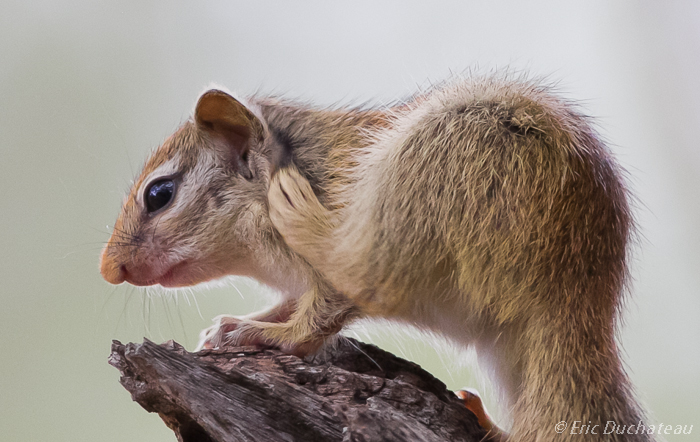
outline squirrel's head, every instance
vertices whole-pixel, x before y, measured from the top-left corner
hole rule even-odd
[[[118,284],[126,281],[135,285],[187,286],[232,274],[250,275],[254,270],[253,255],[269,225],[266,197],[271,167],[263,151],[266,129],[261,120],[249,109],[230,95],[220,90],[209,90],[198,99],[193,119],[185,123],[152,154],[126,199],[110,239],[101,256],[101,274],[109,283]]]

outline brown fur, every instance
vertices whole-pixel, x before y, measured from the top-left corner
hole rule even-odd
[[[244,343],[272,343],[299,355],[311,352],[348,321],[359,316],[377,316],[406,322],[443,334],[464,346],[475,345],[481,360],[491,365],[507,394],[513,414],[512,441],[574,440],[574,434],[554,432],[559,421],[605,426],[607,421],[634,426],[643,416],[632,395],[615,342],[616,320],[627,275],[626,258],[632,220],[619,168],[584,116],[538,84],[499,77],[467,79],[437,87],[398,107],[376,110],[319,110],[273,98],[254,98],[246,105],[223,93],[207,93],[200,99],[194,121],[187,122],[151,158],[127,200],[102,259],[102,273],[109,282],[192,284],[227,274],[249,275],[284,292],[283,305],[249,318],[222,317],[203,333],[202,346]],[[145,184],[161,176],[159,169],[180,177],[172,207],[156,214],[145,214],[142,199]],[[652,435],[600,435],[594,440],[653,440]]]

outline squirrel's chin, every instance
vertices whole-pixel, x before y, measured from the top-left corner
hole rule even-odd
[[[198,280],[192,272],[188,270],[187,262],[183,261],[172,266],[159,276],[154,277],[148,275],[149,271],[143,269],[139,272],[124,272],[124,280],[130,284],[136,286],[150,286],[159,285],[170,288],[185,287],[194,285],[202,281]]]
[[[170,288],[187,287],[192,286],[204,281],[198,278],[192,273],[187,261],[182,261],[169,268],[164,274],[157,278],[154,284],[158,284],[163,287]]]

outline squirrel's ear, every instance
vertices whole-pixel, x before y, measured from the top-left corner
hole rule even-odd
[[[197,126],[201,129],[213,132],[224,139],[233,155],[233,160],[241,175],[248,179],[253,177],[247,162],[250,140],[260,140],[263,136],[263,126],[259,119],[241,103],[227,93],[220,90],[212,89],[201,95],[196,106],[194,116]]]

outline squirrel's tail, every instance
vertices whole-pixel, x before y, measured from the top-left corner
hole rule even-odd
[[[642,411],[635,401],[631,385],[619,359],[611,326],[590,318],[598,316],[596,311],[573,311],[567,312],[562,310],[556,315],[544,315],[534,319],[520,338],[524,347],[521,387],[514,395],[511,441],[591,441],[595,440],[616,441],[654,441],[653,433]],[[592,330],[588,327],[603,327],[598,330]]]

